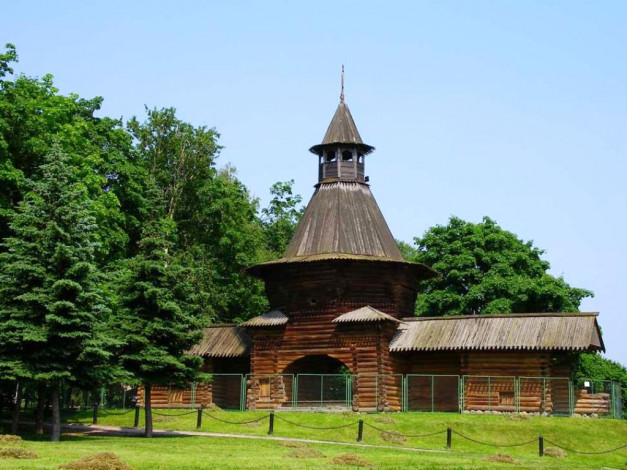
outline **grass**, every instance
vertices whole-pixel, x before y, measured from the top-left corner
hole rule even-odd
[[[404,447],[445,450],[446,433],[424,438],[407,438],[406,442],[397,444],[386,439],[383,433],[368,426],[364,429],[363,443],[390,446],[399,449],[361,448],[342,445],[309,444],[305,447],[318,452],[297,452],[303,458],[292,458],[295,449],[280,441],[253,440],[205,437],[166,437],[153,438],[65,435],[61,443],[53,444],[28,435],[23,442],[2,444],[2,446],[18,446],[34,452],[40,457],[35,460],[0,460],[0,468],[46,469],[53,468],[85,456],[101,452],[113,452],[134,469],[267,468],[352,468],[346,465],[333,464],[345,454],[354,454],[377,468],[537,468],[541,469],[592,468],[602,467],[627,469],[627,448],[612,454],[595,456],[579,455],[569,452],[566,458],[537,457],[537,443],[511,448],[494,448],[462,439],[455,431],[478,440],[493,443],[517,443],[536,438],[541,434],[548,440],[579,451],[596,451],[619,446],[627,442],[627,421],[575,418],[540,418],[516,419],[507,416],[412,413],[378,415],[303,413],[276,413],[274,436],[305,438],[355,443],[358,425],[336,430],[315,430],[298,427],[278,418],[313,426],[326,427],[342,425],[361,419],[377,428],[404,434],[423,434],[453,428],[453,444],[451,452],[421,453],[399,450]],[[263,426],[247,426],[222,423],[204,416],[202,431],[265,436],[268,430],[268,419],[262,420]],[[182,416],[183,411],[171,410],[168,416],[155,416],[155,429],[196,430],[196,418],[194,414]],[[211,413],[222,420],[245,421],[268,415],[262,412],[216,412]],[[133,412],[123,416],[100,414],[99,425],[133,426]],[[503,462],[499,458],[488,460],[497,453],[514,457],[515,464]],[[72,421],[91,422],[91,413],[74,415]],[[305,457],[320,453],[325,457]]]

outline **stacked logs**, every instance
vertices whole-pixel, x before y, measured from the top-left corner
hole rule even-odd
[[[191,406],[207,406],[212,403],[212,390],[210,384],[199,384],[196,388],[194,400],[192,404],[192,393],[191,388],[179,389],[166,386],[151,386],[151,405],[155,408],[188,408]],[[145,405],[144,399],[145,395],[143,386],[139,386],[137,396],[137,405],[141,406]]]
[[[592,414],[610,414],[611,410],[611,396],[607,393],[597,393],[591,394],[587,392],[589,391],[584,389],[576,391],[575,396],[575,407],[574,412],[577,414],[583,414],[587,415]]]

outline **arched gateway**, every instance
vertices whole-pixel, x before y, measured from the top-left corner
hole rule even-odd
[[[418,282],[438,275],[430,267],[404,260],[372,194],[364,162],[375,149],[362,141],[343,95],[322,142],[310,149],[318,161],[316,189],[282,258],[249,268],[247,273],[263,280],[271,311],[238,325],[224,325],[206,329],[204,341],[191,351],[206,358],[207,371],[221,373],[234,372],[245,378],[240,389],[248,409],[325,405],[325,399],[359,410],[419,410],[460,411],[464,409],[511,411],[537,411],[574,410],[591,397],[574,389],[566,359],[568,352],[604,349],[595,314],[528,314],[413,319]],[[211,386],[218,388],[218,373]]]

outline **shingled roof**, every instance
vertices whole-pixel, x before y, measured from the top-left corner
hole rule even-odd
[[[355,145],[360,148],[366,153],[371,152],[375,147],[365,144],[362,140],[349,109],[342,99],[339,104],[326,132],[321,144],[311,147],[310,152],[320,154],[322,149],[327,145],[342,144],[348,144]]]
[[[565,350],[570,351],[605,350],[596,318],[598,313],[540,313],[534,314],[483,315],[474,316],[403,319],[404,323],[398,329],[390,344],[390,352],[414,351],[479,350]]]
[[[242,323],[241,326],[250,327],[276,326],[285,325],[288,321],[288,317],[280,311],[276,310],[271,311],[266,313],[259,316],[253,318],[247,321]]]
[[[211,358],[221,358],[244,357],[250,354],[251,339],[246,334],[243,328],[233,324],[224,324],[209,327],[203,329],[203,339],[188,352],[191,354]]]
[[[343,314],[337,317],[333,321],[333,323],[367,322],[374,322],[387,321],[400,322],[397,319],[368,305]]]
[[[354,182],[340,181],[341,182],[322,183],[317,187],[285,252],[283,258],[289,258],[332,253],[343,253],[404,261],[390,230],[372,194],[368,185]]]

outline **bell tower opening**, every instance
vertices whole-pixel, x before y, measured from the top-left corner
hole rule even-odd
[[[310,151],[319,156],[319,183],[338,180],[359,182],[363,183],[367,182],[365,175],[365,155],[373,151],[374,147],[366,144],[362,141],[349,109],[344,100],[344,72],[342,68],[342,91],[340,97],[340,102],[321,144],[311,147]]]

